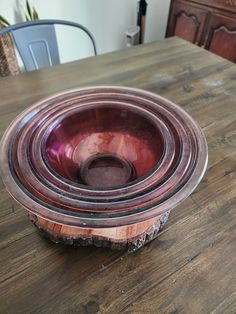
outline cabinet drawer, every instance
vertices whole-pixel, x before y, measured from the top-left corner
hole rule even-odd
[[[186,2],[193,2],[199,4],[201,4],[213,7],[214,8],[222,9],[233,12],[236,12],[236,0],[190,0]]]

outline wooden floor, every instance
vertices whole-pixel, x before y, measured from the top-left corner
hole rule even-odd
[[[207,173],[196,191],[183,203],[171,212],[168,223],[157,239],[135,253],[127,253],[90,247],[76,248],[53,244],[41,237],[29,220],[27,214],[7,193],[2,183],[0,183],[0,313],[166,313],[211,314],[236,313],[236,65],[175,37],[157,43],[145,45],[40,71],[0,80],[0,137],[14,117],[38,99],[64,89],[81,86],[107,84],[131,86],[145,89],[159,94],[175,102],[188,111],[204,130],[209,146],[209,163]]]

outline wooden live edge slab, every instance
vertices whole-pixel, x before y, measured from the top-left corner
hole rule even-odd
[[[62,243],[77,246],[84,246],[93,245],[97,247],[107,247],[112,249],[127,250],[130,252],[135,251],[154,239],[162,229],[168,219],[169,211],[165,213],[149,220],[131,225],[112,228],[100,228],[96,230],[95,228],[91,229],[79,227],[72,227],[58,224],[48,221],[33,214],[30,214],[30,219],[40,231],[42,235],[56,243]]]
[[[192,196],[171,212],[168,222],[157,238],[142,249],[132,254],[99,248],[86,247],[72,248],[43,240],[29,220],[25,210],[13,201],[0,182],[0,202],[1,206],[0,235],[0,307],[2,313],[201,313],[235,313],[236,303],[236,214],[236,179],[235,175],[236,153],[235,121],[236,85],[236,68],[234,64],[177,38],[172,38],[159,42],[141,46],[40,71],[0,80],[0,130],[1,136],[12,120],[23,110],[39,99],[63,89],[100,84],[110,84],[132,86],[155,92],[173,101],[183,107],[202,127],[207,138],[209,150],[209,161],[207,173],[199,186]]]

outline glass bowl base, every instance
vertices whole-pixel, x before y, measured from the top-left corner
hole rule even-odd
[[[118,157],[111,154],[97,154],[94,156],[92,156],[85,161],[81,168],[79,176],[83,184],[98,187],[113,187],[113,186],[125,184],[135,179],[135,172],[132,164],[127,161],[123,158]]]

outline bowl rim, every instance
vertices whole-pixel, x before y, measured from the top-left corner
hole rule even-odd
[[[137,188],[136,184],[142,183],[151,178],[156,174],[156,170],[154,173],[153,170],[156,167],[153,167],[147,177],[145,179],[145,176],[140,177],[138,180],[130,182],[130,184],[124,185],[123,188],[124,189],[135,186],[136,190]],[[106,192],[110,191],[113,192],[113,190],[117,190],[117,188],[113,186],[114,187],[106,188],[102,188],[86,187],[85,189],[85,185],[81,185],[82,188],[80,188],[81,191],[92,192],[90,193],[101,192]],[[61,182],[66,183],[66,180],[64,179],[63,178]],[[119,190],[120,192],[122,188],[122,186],[118,186]],[[39,156],[41,156],[41,152],[38,152]],[[75,187],[80,185],[76,183]],[[183,127],[179,124],[180,129]],[[183,129],[182,131],[186,132],[187,131]],[[28,131],[25,132],[28,132],[30,131],[28,127]],[[176,119],[175,122],[177,122],[179,123]],[[70,188],[71,190],[71,187],[74,185],[71,185]],[[153,181],[154,183],[154,178]],[[108,195],[111,196],[113,195]],[[42,128],[43,130],[43,127]],[[169,144],[170,146],[170,143]],[[172,148],[173,150],[173,147]],[[42,165],[43,167],[43,164]],[[57,180],[57,177],[56,178]]]
[[[189,114],[185,112],[182,108],[161,96],[151,92],[131,87],[100,85],[98,86],[84,87],[60,92],[48,97],[44,98],[22,112],[9,126],[2,137],[0,145],[0,172],[3,181],[8,191],[13,197],[18,202],[29,211],[45,219],[67,225],[102,227],[114,227],[114,226],[130,224],[146,220],[159,215],[171,209],[187,198],[200,182],[206,170],[208,158],[207,144],[206,139],[202,130]],[[160,101],[166,105],[172,107],[184,116],[191,124],[191,126],[197,134],[196,139],[199,147],[199,152],[195,167],[186,183],[173,195],[163,202],[160,206],[157,204],[152,204],[146,208],[133,214],[123,215],[121,214],[117,217],[104,217],[101,215],[97,218],[92,212],[88,217],[74,216],[68,214],[56,212],[45,206],[43,206],[31,198],[27,196],[24,190],[20,188],[10,170],[10,166],[8,163],[8,153],[7,140],[12,130],[19,122],[24,123],[24,119],[27,115],[37,110],[41,106],[57,97],[64,96],[70,94],[94,90],[105,90],[110,91],[110,90],[131,92],[141,94]]]

